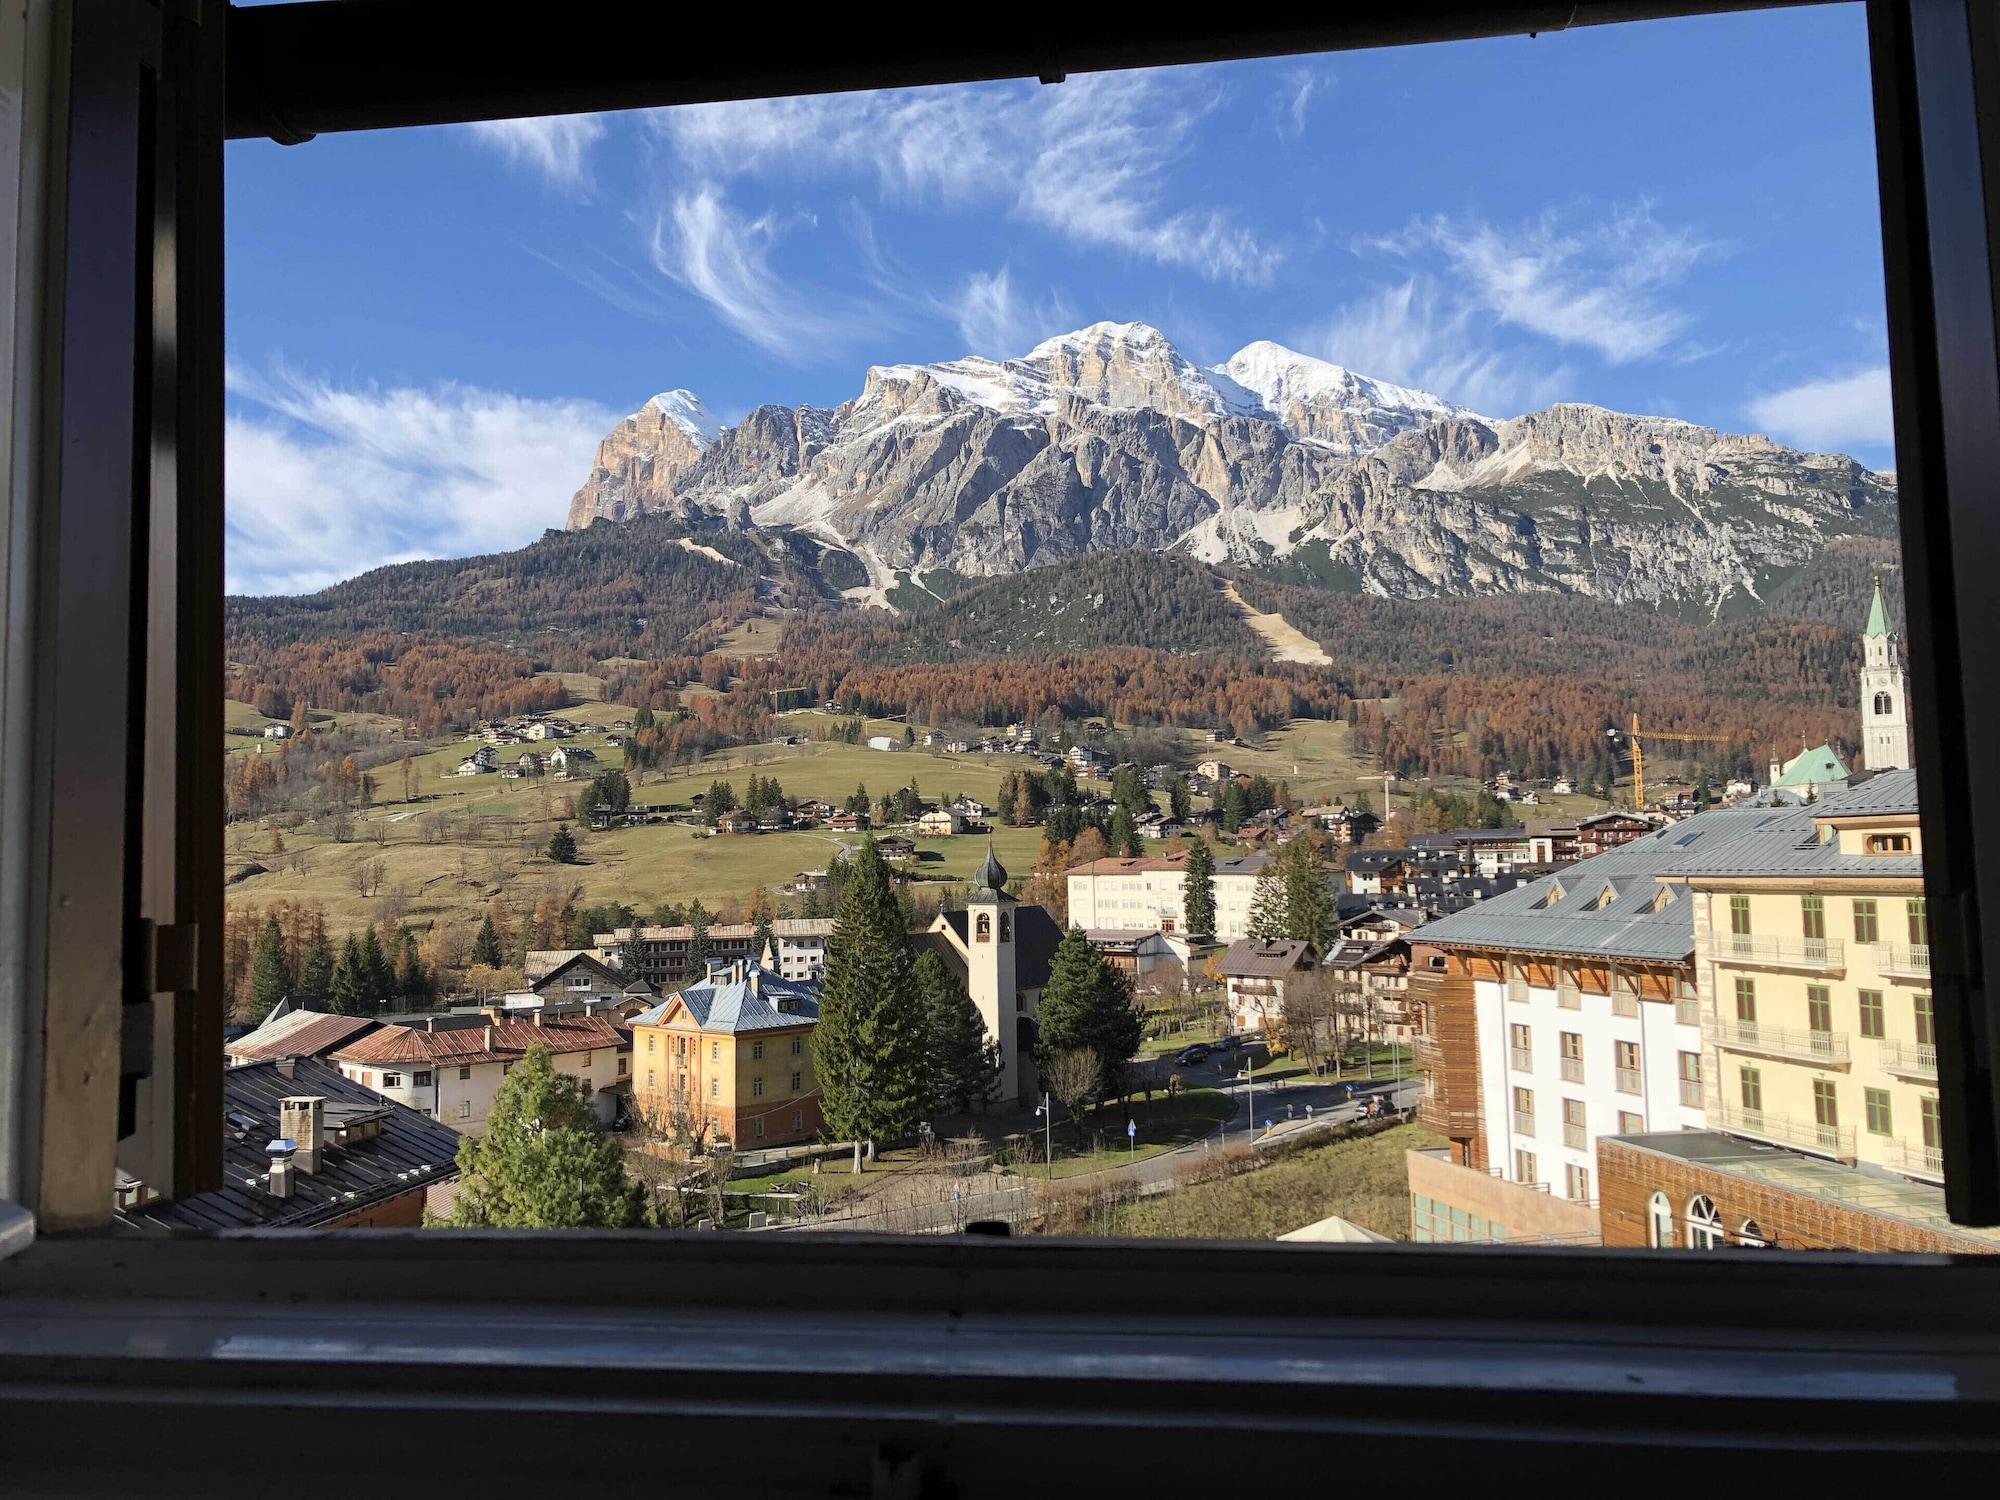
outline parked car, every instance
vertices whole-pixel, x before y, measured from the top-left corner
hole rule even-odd
[[[1193,1044],[1181,1050],[1176,1056],[1176,1063],[1183,1065],[1195,1065],[1206,1061],[1210,1055],[1210,1050],[1205,1044]]]
[[[1228,1053],[1237,1051],[1242,1046],[1242,1039],[1234,1035],[1226,1035],[1217,1040],[1213,1047],[1213,1051],[1220,1053]]]

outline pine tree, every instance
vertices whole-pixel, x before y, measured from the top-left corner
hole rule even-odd
[[[813,1044],[827,1127],[834,1135],[855,1141],[855,1167],[860,1171],[862,1141],[903,1135],[915,1124],[923,1104],[924,1036],[904,915],[874,839],[868,838],[855,857],[828,945],[821,995],[821,1013]]]
[[[1143,847],[1129,810],[1122,803],[1114,811],[1109,838],[1110,847],[1115,855],[1127,858],[1136,858],[1142,855]]]
[[[286,963],[284,938],[275,910],[267,914],[264,930],[260,940],[252,978],[250,996],[254,1014],[261,1020],[269,1015],[293,988],[292,978]]]
[[[1212,851],[1205,838],[1198,838],[1190,846],[1186,863],[1183,890],[1184,919],[1189,934],[1205,938],[1212,936],[1215,927],[1214,860]]]
[[[408,999],[420,1001],[427,1000],[433,996],[433,985],[428,971],[421,958],[415,934],[409,930],[399,926],[392,942],[396,955],[396,987],[399,994]]]
[[[365,968],[358,940],[350,933],[343,946],[341,956],[334,969],[330,989],[330,1004],[334,1013],[346,1016],[366,1016],[372,1011],[366,990]]]
[[[325,1000],[331,993],[335,959],[322,917],[316,916],[313,931],[308,940],[301,963],[297,989],[303,995],[315,1000]]]
[[[1222,799],[1222,824],[1225,831],[1233,834],[1240,830],[1249,815],[1246,795],[1241,782],[1231,782]]]
[[[576,862],[577,854],[577,844],[574,836],[567,824],[561,824],[551,836],[547,848],[547,855],[553,861],[560,864],[571,864]]]
[[[1282,868],[1281,880],[1284,896],[1283,937],[1310,942],[1316,954],[1325,953],[1334,915],[1331,896],[1318,844],[1310,835],[1300,835],[1286,844],[1273,864]]]
[[[687,954],[687,958],[692,976],[697,980],[705,976],[707,963],[712,952],[711,933],[712,916],[697,898],[690,902],[686,917],[691,933]]]
[[[772,906],[761,882],[753,888],[749,904],[749,913],[753,928],[751,939],[751,955],[761,961],[767,950],[776,958],[777,944],[772,923]]]
[[[504,959],[498,934],[490,910],[484,916],[475,938],[471,952],[472,965],[493,968],[503,967]]]
[[[546,1229],[636,1228],[645,1222],[645,1191],[628,1176],[619,1146],[607,1137],[584,1084],[555,1072],[547,1049],[534,1046],[501,1083],[483,1137],[465,1137],[459,1149],[460,1187],[449,1223],[454,1227]]]
[[[1248,922],[1248,936],[1259,943],[1279,940],[1284,937],[1287,913],[1285,884],[1277,860],[1272,860],[1260,872],[1253,890]]]
[[[1126,977],[1074,926],[1064,935],[1051,960],[1050,973],[1037,1014],[1037,1058],[1044,1061],[1055,1053],[1082,1047],[1098,1058],[1100,1087],[1105,1093],[1115,1091],[1124,1068],[1140,1044],[1143,1029]]]
[[[395,968],[383,948],[375,927],[371,922],[366,928],[359,947],[363,991],[370,1010],[386,1009],[396,996]]]
[[[1176,772],[1168,783],[1169,812],[1172,819],[1178,822],[1184,822],[1189,818],[1191,811],[1191,799],[1185,779]]]
[[[925,1089],[926,1108],[932,1112],[981,1108],[991,1101],[999,1085],[1002,1069],[998,1044],[988,1037],[984,1021],[963,986],[958,983],[936,953],[928,950],[914,963],[912,973],[925,1023],[926,1041]]]

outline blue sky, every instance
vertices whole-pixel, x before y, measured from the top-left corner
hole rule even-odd
[[[310,589],[378,563],[515,546],[560,523],[605,428],[660,389],[690,387],[725,424],[761,402],[836,404],[858,393],[867,364],[1021,353],[1045,336],[1102,319],[1150,321],[1204,365],[1262,337],[1504,417],[1566,399],[1683,418],[1891,465],[1876,189],[1862,11],[1849,6],[1607,27],[1511,40],[1020,83],[327,137],[296,148],[241,141],[228,147],[229,586],[257,592]]]

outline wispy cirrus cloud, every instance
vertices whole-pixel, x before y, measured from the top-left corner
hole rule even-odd
[[[1212,280],[1259,286],[1268,282],[1285,255],[1280,245],[1226,209],[1188,209],[1173,202],[1168,169],[1194,148],[1199,124],[1219,106],[1220,95],[1186,76],[1170,73],[1086,75],[1051,88],[1014,85],[894,91],[680,107],[651,113],[648,124],[687,167],[711,181],[742,175],[779,181],[841,174],[871,178],[886,201],[961,208],[990,205],[1079,246],[1119,251],[1154,263],[1192,270]]]
[[[1720,254],[1721,246],[1692,227],[1661,225],[1642,202],[1593,220],[1552,212],[1511,228],[1434,216],[1418,220],[1399,233],[1363,242],[1362,248],[1434,265],[1461,285],[1471,302],[1501,323],[1565,344],[1587,348],[1614,366],[1667,353],[1693,327],[1694,315],[1668,298],[1667,291],[1705,258]]]
[[[1887,365],[1871,365],[1845,373],[1814,379],[1756,397],[1747,404],[1747,416],[1764,432],[1800,447],[1822,451],[1846,451],[1857,447],[1892,446],[1894,439],[1890,375]]]
[[[1302,137],[1307,124],[1312,100],[1321,91],[1324,81],[1319,71],[1308,66],[1290,71],[1285,77],[1274,99],[1274,128],[1279,140],[1289,142]]]
[[[1003,266],[992,272],[972,272],[943,306],[955,322],[970,351],[998,358],[1015,357],[1055,330],[1075,322],[1074,309],[1053,289],[1039,300],[1023,293],[1014,281],[1009,267]]]
[[[1548,365],[1521,351],[1496,346],[1489,322],[1472,303],[1449,292],[1429,278],[1412,277],[1349,302],[1301,340],[1306,351],[1377,378],[1423,389],[1490,415],[1507,416],[1549,404],[1566,394],[1573,375],[1566,364]]]
[[[512,165],[533,170],[552,186],[572,190],[587,190],[591,184],[587,161],[592,147],[605,136],[605,125],[593,114],[475,122],[463,127],[476,138],[497,151]]]
[[[227,383],[233,402],[225,431],[226,587],[233,593],[309,592],[372,567],[415,558],[461,556],[522,545],[556,522],[549,499],[571,493],[588,473],[598,441],[621,415],[591,401],[533,398],[449,383],[425,387],[341,387],[279,367],[262,372],[231,368]]]

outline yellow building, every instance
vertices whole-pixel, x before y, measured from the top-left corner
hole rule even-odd
[[[638,1116],[666,1129],[681,1121],[745,1150],[817,1139],[822,1127],[820,1093],[813,1062],[812,1036],[820,1014],[818,982],[786,979],[755,961],[740,960],[714,969],[706,980],[683,988],[633,1019],[633,1095]]]
[[[1914,773],[1896,769],[1869,778],[1811,805],[1775,814],[1765,829],[1689,861],[1681,870],[1692,897],[1696,969],[1704,1036],[1703,1083],[1709,1128],[1935,1184],[1943,1180],[1920,829]]]

